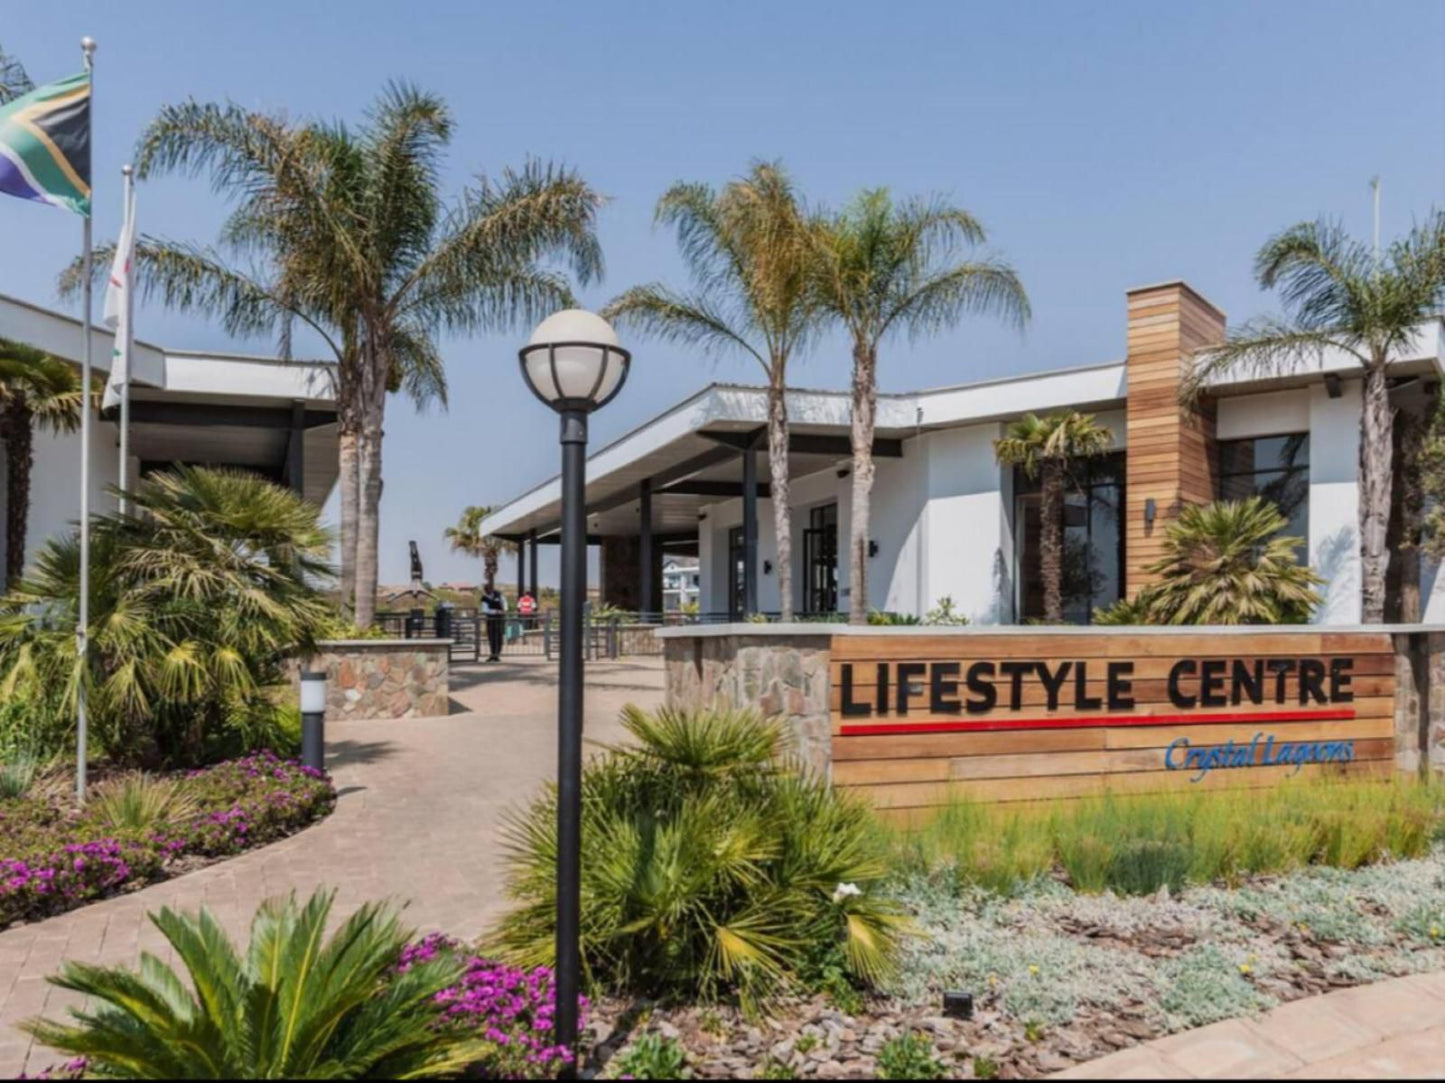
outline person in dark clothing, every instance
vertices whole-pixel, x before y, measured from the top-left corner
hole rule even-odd
[[[503,644],[507,606],[504,598],[494,585],[490,585],[482,592],[480,608],[485,619],[490,654],[487,660],[492,663],[500,660]]]

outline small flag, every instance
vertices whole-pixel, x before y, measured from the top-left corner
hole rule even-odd
[[[0,193],[47,203],[88,217],[90,213],[91,178],[90,159],[90,74],[85,72],[40,87],[0,107]]]
[[[132,270],[135,236],[135,197],[133,185],[128,183],[124,222],[117,242],[104,302],[104,321],[114,331],[111,364],[102,403],[102,410],[108,410],[120,403],[123,389],[129,380],[129,366],[132,341],[131,314]]]

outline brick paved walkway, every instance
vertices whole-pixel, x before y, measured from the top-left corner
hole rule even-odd
[[[421,931],[440,930],[468,939],[479,935],[504,907],[499,880],[498,815],[555,773],[555,667],[530,660],[465,668],[453,674],[454,714],[439,719],[337,723],[328,728],[328,760],[341,796],[330,818],[290,839],[194,873],[38,923],[0,933],[0,1079],[43,1068],[57,1059],[42,1048],[34,1051],[14,1024],[37,1014],[60,1018],[72,996],[44,982],[63,959],[133,964],[144,949],[170,959],[165,943],[144,915],[161,907],[210,907],[235,935],[244,936],[252,912],[264,898],[294,889],[303,895],[320,884],[337,886],[339,911],[382,896],[409,901],[407,916]],[[662,671],[658,658],[588,664],[586,739],[612,743],[622,735],[616,721],[618,709],[628,701],[650,706],[661,701]]]
[[[1152,1041],[1059,1073],[1054,1079],[1196,1079],[1219,1078],[1342,1079],[1445,1079],[1445,972],[1389,980],[1292,1002],[1254,1019],[1228,1021]]]

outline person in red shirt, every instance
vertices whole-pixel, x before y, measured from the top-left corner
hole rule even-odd
[[[535,599],[530,591],[525,591],[518,600],[517,607],[518,615],[523,618],[528,618],[532,617],[536,614],[537,604]]]

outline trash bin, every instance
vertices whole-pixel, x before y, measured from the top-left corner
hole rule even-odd
[[[453,608],[451,603],[443,602],[438,604],[435,610],[435,637],[442,639],[448,639],[453,637]]]

